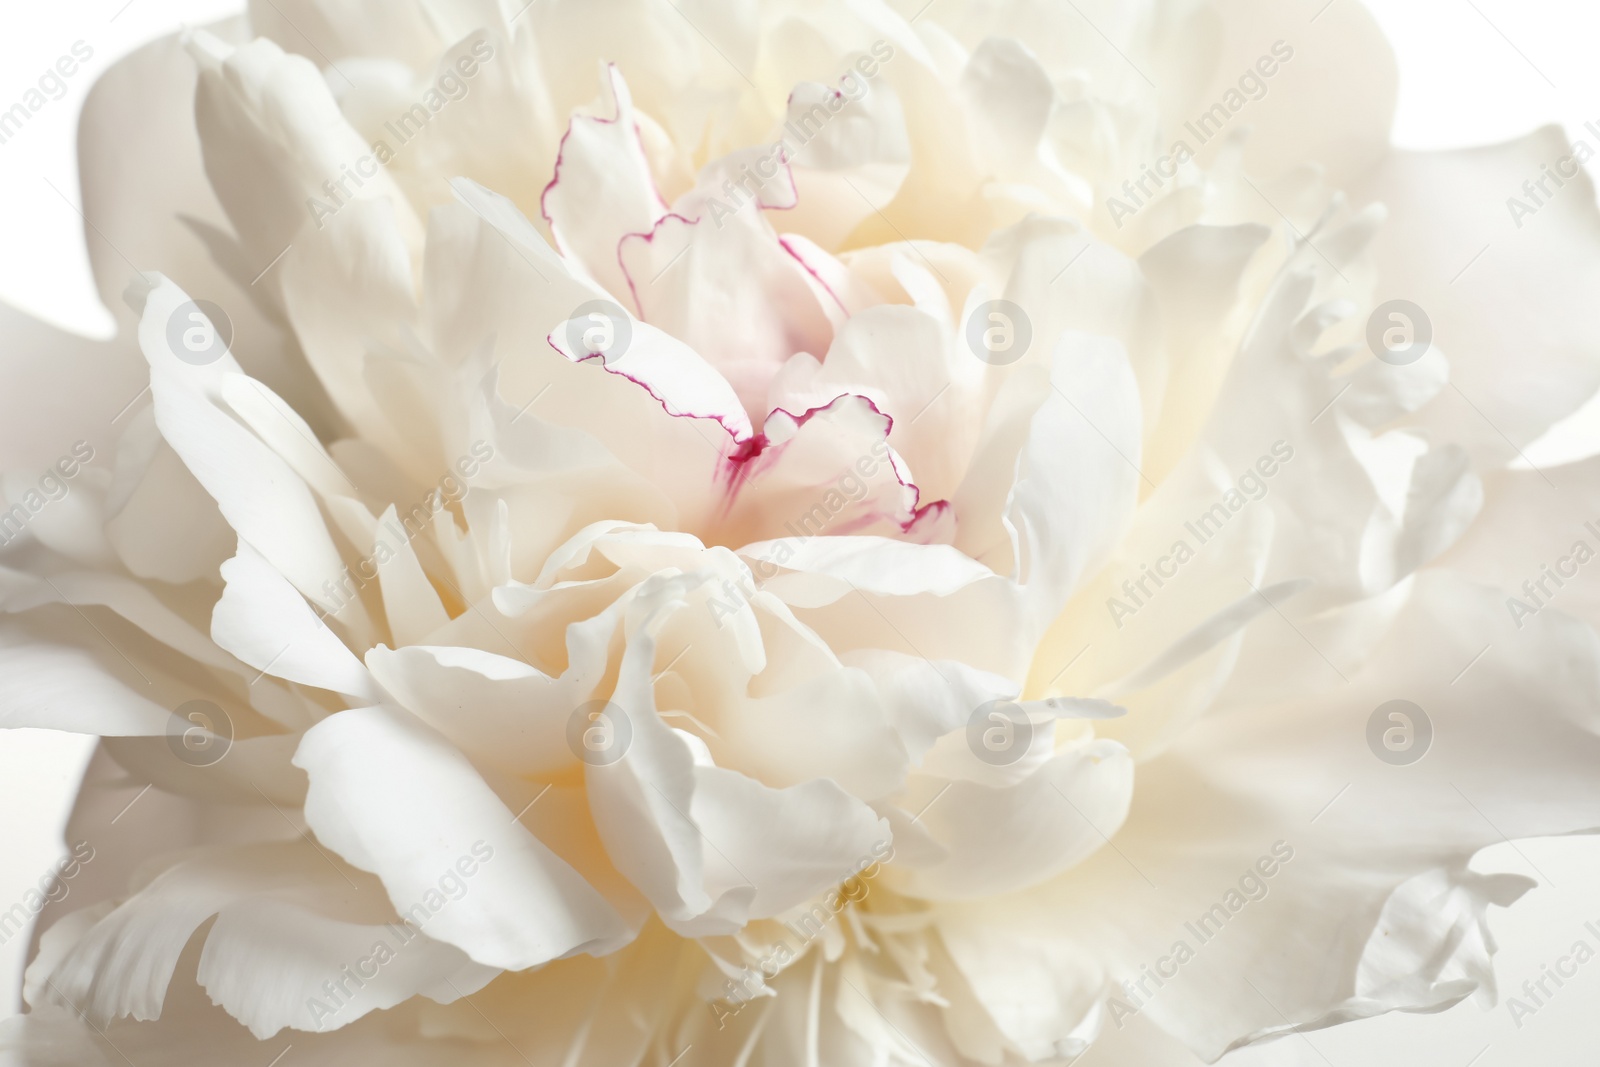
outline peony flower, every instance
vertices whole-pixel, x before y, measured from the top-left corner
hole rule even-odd
[[[1595,553],[1596,460],[1545,471],[1523,452],[1600,386],[1600,351],[1580,305],[1600,278],[1600,218],[1581,174],[1523,218],[1501,200],[1568,147],[1553,129],[1495,149],[1416,155],[1387,147],[1395,68],[1368,14],[1347,2],[1315,14],[1250,0],[1174,3],[573,3],[270,1],[236,21],[151,44],[101,79],[83,114],[83,213],[101,295],[122,315],[118,340],[95,347],[12,317],[15,427],[6,437],[0,722],[100,737],[66,836],[84,848],[56,872],[25,981],[28,1013],[0,1025],[0,1045],[20,1063],[863,1065],[1100,1062],[1174,1065],[1388,1011],[1429,1011],[1496,994],[1487,906],[1511,904],[1535,882],[1468,866],[1487,844],[1591,829],[1600,792],[1600,614],[1578,571]]]

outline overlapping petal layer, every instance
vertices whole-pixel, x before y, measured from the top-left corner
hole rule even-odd
[[[7,314],[7,392],[51,398],[26,433],[2,426],[0,726],[68,729],[103,739],[67,832],[101,849],[67,904],[48,908],[27,980],[28,1016],[0,1023],[0,1048],[23,1064],[266,1062],[290,1028],[296,1062],[865,1065],[1058,1063],[1136,1015],[1148,1062],[1177,1062],[1389,1010],[1432,1011],[1494,986],[1486,914],[1529,888],[1466,866],[1497,839],[1594,830],[1600,661],[1592,599],[1566,566],[1592,558],[1592,461],[1545,473],[1511,461],[1600,384],[1600,357],[1580,303],[1600,255],[1592,188],[1578,178],[1504,257],[1450,281],[1503,186],[1564,146],[1553,131],[1471,154],[1391,154],[1392,59],[1359,5],[1330,6],[1311,36],[1255,0],[900,5],[539,1],[516,13],[472,0],[370,4],[296,0],[150,46],[112,70],[84,110],[84,197],[97,282],[124,329],[95,351]],[[1431,346],[1414,361],[1377,358],[1367,316],[1402,296],[1431,316]],[[1369,740],[1369,717],[1395,699],[1428,716],[1426,759],[1400,766]],[[96,359],[109,393],[60,405],[58,384]],[[184,341],[196,312],[228,337],[209,357]],[[1197,115],[1219,127],[1165,169]]]

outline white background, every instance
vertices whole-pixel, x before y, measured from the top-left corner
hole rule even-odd
[[[0,109],[15,101],[78,40],[93,47],[94,57],[69,83],[68,95],[49,104],[0,150],[0,299],[67,329],[104,338],[112,328],[110,314],[98,303],[89,274],[77,204],[75,136],[77,114],[89,86],[116,58],[185,22],[202,24],[242,8],[238,0],[94,0],[90,2],[8,4],[0,23]],[[1400,56],[1401,85],[1395,139],[1402,147],[1442,149],[1514,138],[1549,122],[1563,122],[1575,138],[1586,121],[1600,122],[1600,7],[1591,0],[1370,0]],[[1574,1067],[1600,1062],[1600,965],[1591,960],[1539,1013],[1514,1025],[1505,1004],[1487,1010],[1469,1001],[1436,1016],[1388,1016],[1228,1056],[1225,1067],[1420,1065],[1451,1067]],[[1495,846],[1479,856],[1476,869],[1525,873],[1541,883],[1513,909],[1491,911],[1491,923],[1501,948],[1496,965],[1504,995],[1513,992],[1582,937],[1595,944],[1583,923],[1600,923],[1600,842],[1562,839]],[[20,897],[64,850],[60,839],[65,812],[88,749],[84,740],[36,731],[0,731],[0,911]],[[15,1010],[23,937],[0,948],[0,1015]],[[1326,0],[1280,0],[1316,12]]]

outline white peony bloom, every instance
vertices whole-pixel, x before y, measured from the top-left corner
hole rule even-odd
[[[116,343],[83,343],[10,314],[0,567],[0,723],[101,737],[66,835],[81,846],[64,901],[0,913],[10,931],[42,910],[21,1016],[0,1024],[0,1048],[18,1064],[507,1064],[850,1067],[1065,1062],[1099,1042],[1097,1067],[1208,1062],[1232,1048],[1394,1010],[1431,1011],[1496,991],[1486,913],[1534,883],[1467,867],[1487,844],[1595,828],[1600,799],[1600,598],[1575,577],[1600,546],[1600,459],[1540,471],[1520,452],[1600,387],[1600,345],[1587,304],[1600,281],[1600,216],[1581,173],[1524,218],[1503,200],[1568,149],[1554,129],[1499,148],[1430,155],[1389,150],[1395,68],[1369,16],[1353,2],[1311,9],[1256,0],[727,1],[253,0],[246,18],[147,46],[101,79],[82,117],[83,215],[101,295],[123,318]]]

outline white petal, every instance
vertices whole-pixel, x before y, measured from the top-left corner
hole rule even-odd
[[[357,867],[379,874],[396,909],[402,913],[438,889],[439,880],[463,857],[476,856],[483,864],[467,898],[434,916],[429,936],[456,946],[480,963],[513,970],[529,968],[575,952],[604,952],[630,940],[631,934],[612,907],[565,862],[526,831],[461,754],[407,713],[378,707],[339,712],[308,731],[294,760],[312,779],[305,806],[306,821],[322,840]]]
[[[1486,954],[1474,898],[1501,892],[1452,875],[1449,918],[1411,896],[1383,909],[1403,882],[1442,867],[1457,872],[1477,850],[1507,838],[1569,833],[1593,828],[1600,743],[1592,730],[1600,646],[1589,627],[1545,612],[1517,633],[1506,623],[1500,596],[1447,574],[1419,575],[1411,603],[1365,670],[1323,695],[1206,718],[1164,755],[1142,765],[1132,809],[1114,844],[1059,879],[1028,893],[951,908],[941,920],[942,936],[996,1019],[1023,1048],[1050,1047],[1101,998],[1147,965],[1171,972],[1175,942],[1185,941],[1195,956],[1139,1010],[1206,1058],[1218,1056],[1242,1035],[1257,1041],[1290,1025],[1306,1029],[1405,1007],[1437,1006],[1483,978]],[[1368,720],[1382,703],[1403,695],[1431,717],[1432,746],[1418,763],[1389,767],[1367,750]],[[1209,975],[1242,973],[1272,998],[1218,996]],[[1429,958],[1439,985],[1395,980],[1418,958]],[[1507,705],[1521,710],[1517,731],[1503,728]],[[1031,1007],[1016,1009],[1022,989],[1039,990]],[[1381,914],[1385,923],[1404,924],[1383,937],[1372,926]],[[1451,680],[1491,642],[1459,686]],[[1220,907],[1200,933],[1192,925]]]
[[[211,632],[217,644],[260,672],[363,699],[377,699],[380,691],[358,658],[324,623],[288,581],[263,556],[241,540],[238,553],[221,567],[225,588],[213,612]]]
[[[7,680],[0,698],[0,725],[9,728],[41,728],[110,736],[158,736],[164,734],[172,720],[171,712],[142,693],[137,682],[130,684],[117,677],[89,653],[70,645],[48,643],[12,623],[0,628],[0,672]]]
[[[521,774],[546,775],[571,767],[576,761],[564,738],[571,712],[587,698],[579,678],[553,679],[526,663],[473,648],[413,646],[391,650],[379,645],[367,653],[366,661],[374,676],[398,701],[472,757]]]
[[[428,579],[412,546],[410,533],[399,525],[395,508],[391,505],[380,519],[379,542],[392,554],[374,553],[391,634],[398,645],[422,643],[449,622],[449,617],[437,592]],[[407,536],[393,536],[397,530]]]
[[[223,908],[211,928],[198,964],[197,979],[214,1001],[247,1026],[257,1039],[266,1040],[283,1028],[325,1032],[347,1026],[372,1011],[391,1008],[417,995],[444,1003],[475,994],[501,971],[474,962],[460,949],[435,941],[417,929],[374,921],[359,923],[327,916],[296,903],[256,899]],[[329,992],[329,983],[343,994]]]
[[[909,805],[934,841],[947,852],[938,863],[891,868],[885,875],[896,889],[924,899],[943,900],[989,897],[1035,885],[1078,864],[1106,844],[1126,815],[1133,791],[1133,763],[1126,750],[1113,741],[1068,746],[1015,785],[996,787],[973,781],[942,781],[930,776],[916,784]]]
[[[638,135],[629,88],[615,65],[601,71],[602,111],[611,117],[574,116],[563,139],[554,174],[541,199],[541,208],[558,250],[582,264],[588,275],[620,301],[631,291],[619,259],[619,244],[627,233],[647,233],[667,209],[657,191]]]
[[[749,210],[723,219],[709,213],[693,218],[674,213],[661,218],[649,231],[624,238],[617,251],[640,316],[693,347],[733,385],[749,411],[761,412],[772,375],[796,352],[824,353],[831,338],[831,324],[811,284],[809,274],[780,242],[769,223]]]
[[[140,343],[151,366],[151,385],[157,421],[163,436],[216,502],[230,525],[306,596],[330,611],[338,606],[322,586],[343,572],[343,563],[307,487],[280,456],[221,409],[208,392],[219,387],[223,376],[238,369],[228,356],[210,367],[193,367],[182,362],[167,348],[167,323],[185,301],[185,294],[160,276],[154,289],[147,295],[140,326]],[[363,618],[354,601],[343,611],[348,618]]]
[[[1388,205],[1391,215],[1372,248],[1379,273],[1377,301],[1403,297],[1419,306],[1430,321],[1434,344],[1449,358],[1452,391],[1417,417],[1438,440],[1463,443],[1480,466],[1500,466],[1600,388],[1600,345],[1585,295],[1600,281],[1596,239],[1600,221],[1589,181],[1580,176],[1517,225],[1507,210],[1508,193],[1521,202],[1521,184],[1545,162],[1566,155],[1569,143],[1558,127],[1548,127],[1517,141],[1491,147],[1436,153],[1393,152],[1362,191]],[[1547,281],[1514,300],[1502,299],[1534,274]],[[1518,360],[1506,360],[1506,351],[1520,351]]]

